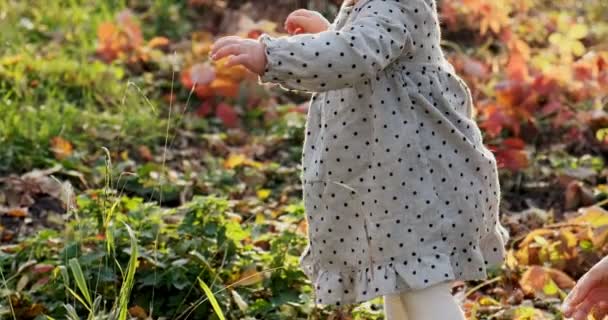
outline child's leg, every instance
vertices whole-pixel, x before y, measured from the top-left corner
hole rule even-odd
[[[443,283],[421,290],[402,294],[402,298],[410,320],[465,320],[464,314],[456,300],[451,293],[451,287],[449,283]]]
[[[390,295],[386,295],[382,298],[384,298],[384,308],[385,320],[408,320],[407,312],[405,306],[403,299],[403,294],[392,294]]]

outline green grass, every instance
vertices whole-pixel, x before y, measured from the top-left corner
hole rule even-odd
[[[144,144],[151,144],[163,138],[164,121],[162,115],[154,112],[166,107],[157,101],[150,102],[146,96],[154,96],[155,87],[150,86],[142,76],[129,77],[122,66],[105,64],[95,59],[96,25],[102,21],[112,21],[116,12],[124,7],[122,1],[108,2],[64,1],[37,3],[33,1],[15,1],[1,0],[0,9],[0,25],[3,31],[3,51],[0,60],[0,138],[0,172],[22,171],[28,168],[46,166],[50,157],[49,140],[58,135],[73,143],[81,153],[74,156],[83,157],[88,152],[97,152],[103,145],[113,150]]]

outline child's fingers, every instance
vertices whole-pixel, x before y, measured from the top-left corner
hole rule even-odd
[[[237,44],[229,44],[222,47],[215,52],[212,56],[213,60],[218,60],[225,57],[229,55],[239,55],[241,52],[241,46]]]
[[[238,43],[238,42],[243,39],[237,36],[229,36],[221,38],[217,41],[216,41],[212,47],[211,53],[214,54],[220,49],[225,46],[231,44]]]
[[[294,34],[296,27],[292,22],[288,22],[286,21],[284,28],[286,29],[289,34]]]
[[[239,55],[235,55],[231,56],[225,65],[226,67],[230,67],[236,65],[247,65],[247,64],[249,57],[247,54],[241,54]]]
[[[288,16],[300,16],[309,17],[313,14],[308,10],[304,9],[299,9],[294,11]]]
[[[287,25],[290,26],[294,33],[297,28],[301,28],[305,30],[307,29],[307,28],[311,23],[311,22],[310,18],[306,17],[298,16],[293,16],[286,21]]]

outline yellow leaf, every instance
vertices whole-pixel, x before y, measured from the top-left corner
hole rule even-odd
[[[223,166],[227,169],[233,169],[246,163],[247,159],[244,155],[240,154],[231,154],[225,161]]]
[[[573,41],[572,43],[571,41],[571,46],[572,52],[574,55],[581,56],[585,53],[586,49],[584,45],[584,44],[579,41]]]
[[[575,24],[575,25],[571,27],[568,31],[568,37],[572,39],[581,39],[586,37],[588,33],[588,29],[586,25],[580,24]]]
[[[483,306],[500,306],[501,304],[500,302],[496,300],[491,297],[487,296],[484,296],[478,300],[479,304]]]
[[[569,248],[575,247],[576,246],[578,241],[577,240],[576,236],[570,230],[566,229],[561,229],[561,233],[566,242],[566,246]]]
[[[262,224],[266,219],[263,213],[257,213],[256,216],[255,220],[255,224]]]
[[[271,194],[271,190],[269,189],[261,189],[257,191],[257,196],[260,200],[264,200],[268,198]]]
[[[589,224],[595,228],[603,227],[608,225],[608,212],[602,208],[595,206],[590,206],[592,207],[580,208],[578,212],[583,214],[569,221],[572,223]]]

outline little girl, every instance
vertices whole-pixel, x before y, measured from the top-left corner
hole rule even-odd
[[[470,91],[444,56],[440,44],[440,33],[435,0],[346,0],[334,22],[330,24],[318,13],[305,10],[297,10],[288,17],[285,27],[293,36],[274,38],[264,34],[257,40],[228,37],[220,39],[211,51],[213,60],[230,56],[229,65],[241,64],[259,75],[262,82],[278,83],[287,88],[313,93],[307,120],[302,162],[303,168],[303,197],[307,215],[309,244],[300,260],[303,269],[313,282],[318,303],[336,305],[361,302],[383,295],[387,319],[434,320],[465,319],[451,292],[450,281],[487,279],[486,267],[502,263],[507,234],[498,221],[500,191],[495,157],[483,144],[481,132],[472,118],[473,105]]]

